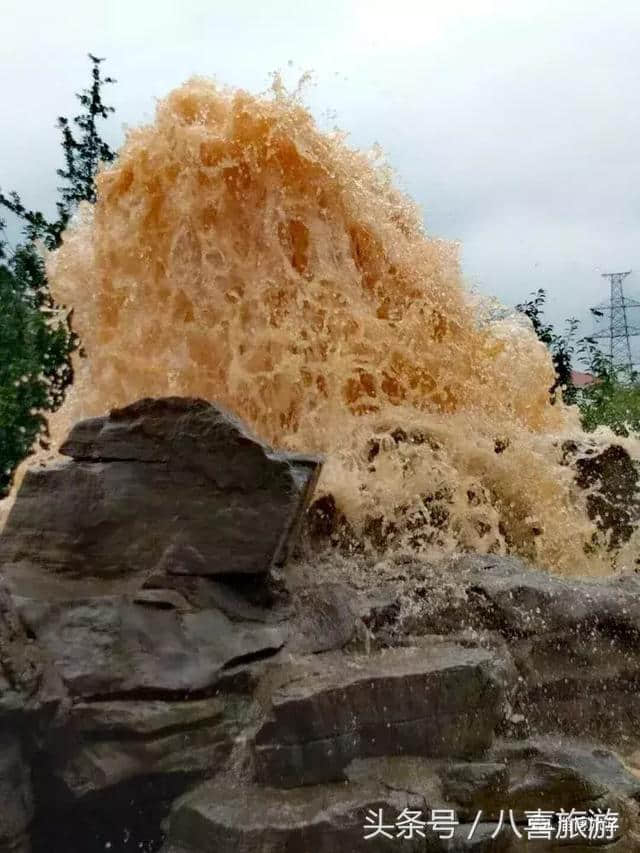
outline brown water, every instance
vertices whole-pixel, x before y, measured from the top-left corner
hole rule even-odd
[[[570,468],[561,464],[561,441],[579,433],[576,410],[548,403],[554,373],[546,349],[514,319],[486,323],[463,287],[455,247],[425,234],[417,207],[393,187],[389,172],[370,155],[351,150],[340,136],[321,133],[301,103],[277,86],[268,98],[216,88],[208,81],[193,79],[159,103],[154,124],[130,132],[117,162],[99,175],[96,210],[84,210],[47,265],[55,298],[74,309],[74,323],[89,358],[78,363],[78,382],[53,427],[59,437],[77,417],[100,413],[144,395],[196,395],[223,403],[245,418],[261,436],[277,446],[329,454],[319,491],[330,491],[356,530],[372,518],[393,524],[392,546],[438,555],[460,548],[520,553],[554,570],[596,574],[612,570],[614,558],[602,549],[584,554],[595,532]],[[618,567],[628,566],[640,551],[633,541],[616,558]],[[414,439],[397,443],[389,433],[399,426]],[[380,436],[380,452],[373,458],[371,436]]]

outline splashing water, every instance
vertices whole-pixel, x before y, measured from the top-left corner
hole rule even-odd
[[[576,410],[548,403],[554,372],[546,349],[523,324],[509,319],[487,323],[462,287],[455,247],[425,235],[418,209],[393,187],[388,170],[373,156],[348,149],[341,135],[321,133],[298,99],[276,85],[271,95],[257,97],[194,78],[159,103],[154,124],[130,132],[118,160],[98,176],[98,204],[80,211],[61,248],[47,260],[55,299],[74,308],[74,324],[89,358],[77,360],[77,383],[53,425],[58,440],[72,421],[148,395],[195,395],[223,403],[248,421],[263,438],[280,447],[328,454],[319,492],[330,492],[354,529],[385,529],[393,546],[440,554],[461,548],[518,553],[557,571],[599,573],[612,570],[612,555],[591,545],[595,530],[570,468],[562,463],[562,440],[580,434]],[[638,554],[637,544],[629,543],[627,554]]]

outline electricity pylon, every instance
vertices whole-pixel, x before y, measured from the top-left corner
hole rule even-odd
[[[608,303],[604,303],[590,310],[595,316],[607,318],[602,329],[591,336],[595,339],[599,339],[608,342],[608,353],[612,366],[623,375],[627,376],[630,382],[634,377],[635,372],[634,358],[632,354],[631,341],[632,337],[640,336],[640,326],[633,322],[632,312],[640,308],[640,302],[624,296],[623,281],[630,275],[630,271],[611,273],[605,273],[601,275],[610,280],[610,298]]]

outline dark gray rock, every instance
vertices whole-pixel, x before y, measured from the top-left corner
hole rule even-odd
[[[202,786],[187,796],[178,804],[170,818],[168,840],[161,853],[246,853],[335,853],[342,850],[352,853],[362,853],[373,850],[388,853],[400,849],[417,853],[425,853],[425,840],[417,836],[413,840],[382,837],[366,840],[364,827],[368,811],[381,809],[391,824],[404,807],[423,811],[424,805],[422,798],[406,792],[392,791],[376,785],[321,785],[287,791],[285,798],[280,790],[255,786],[235,788],[226,780],[215,780]]]
[[[6,588],[0,585],[0,721],[6,721],[7,717],[22,715],[38,701],[44,674],[44,663],[39,649],[30,641],[13,601]]]
[[[30,727],[33,732],[49,723],[55,717],[64,713],[68,698],[58,672],[50,659],[23,622],[17,605],[6,589],[0,584],[0,731],[8,726],[17,727]]]
[[[123,694],[191,693],[206,690],[214,685],[223,671],[245,660],[272,655],[282,647],[287,637],[288,626],[233,622],[220,611],[214,609],[186,612],[135,603],[126,597],[113,596],[50,604],[24,599],[19,600],[22,619],[53,662],[72,697],[114,698]]]
[[[510,741],[496,742],[492,751],[493,757],[509,765],[509,783],[506,795],[513,809],[537,808],[560,810],[614,807],[615,802],[625,799],[632,801],[640,798],[640,779],[628,770],[618,755],[596,743],[577,739],[545,736],[522,741]]]
[[[249,702],[238,697],[234,700],[215,698],[193,701],[167,701],[151,700],[78,703],[72,708],[66,728],[57,733],[55,741],[49,747],[47,757],[50,787],[55,780],[58,798],[70,801],[100,793],[105,795],[108,789],[138,779],[160,779],[165,788],[171,785],[178,791],[181,777],[183,787],[197,779],[207,778],[220,772],[232,749],[235,738],[248,723],[250,715]]]
[[[427,848],[427,853],[438,853],[442,851],[448,853],[515,853],[522,850],[522,845],[518,846],[514,838],[504,826],[501,828],[498,823],[482,822],[475,826],[471,823],[458,825],[454,836],[449,843],[443,843],[441,847],[433,846]]]
[[[586,491],[587,511],[599,529],[607,534],[610,548],[614,548],[629,540],[640,519],[640,471],[637,463],[621,444],[612,444],[603,449],[588,442],[567,441],[563,444],[564,462],[574,469],[576,483]]]
[[[0,842],[0,853],[32,853],[32,847],[30,839],[28,836],[23,836],[10,842],[4,843]]]
[[[505,639],[522,679],[516,710],[532,732],[557,732],[577,736],[588,736],[625,748],[637,740],[640,711],[636,698],[640,682],[640,579],[633,577],[595,581],[560,578],[497,559],[467,557],[457,563],[454,569],[462,572],[467,598],[465,622],[494,629]]]
[[[308,662],[272,692],[266,721],[257,733],[254,742],[257,778],[264,783],[285,787],[344,779],[344,768],[356,757],[405,754],[460,757],[479,756],[491,745],[494,730],[502,718],[504,697],[509,674],[508,666],[488,651],[463,648],[452,643],[435,642],[431,647],[393,649],[374,655],[343,656],[330,653]]]
[[[29,849],[28,838],[29,826],[33,817],[33,797],[30,770],[20,742],[12,731],[0,730],[0,802],[2,806],[0,810],[0,853],[26,853]]]
[[[528,742],[512,746],[512,757],[506,756],[503,764],[471,763],[451,767],[446,761],[420,758],[378,758],[355,761],[347,770],[347,784],[321,784],[288,790],[285,796],[273,788],[235,783],[224,776],[197,788],[176,804],[168,822],[168,839],[161,853],[204,853],[208,850],[268,853],[285,850],[289,853],[304,853],[309,850],[351,851],[407,849],[430,853],[515,853],[526,850],[548,853],[568,848],[561,839],[547,842],[527,837],[525,809],[536,811],[540,806],[554,812],[563,807],[547,805],[560,792],[556,782],[560,772],[573,770],[587,788],[572,785],[560,798],[564,804],[573,797],[579,808],[615,807],[621,816],[621,832],[616,840],[596,846],[612,853],[632,853],[637,847],[630,820],[637,810],[632,798],[635,789],[621,781],[622,765],[614,760],[590,764],[587,753],[595,747],[584,744],[559,751],[549,742],[546,747]],[[478,780],[494,777],[498,768],[505,784],[493,788],[493,799],[488,798],[466,809],[444,794],[440,782],[449,772]],[[540,800],[540,789],[531,785],[525,797],[522,790],[523,769],[522,755],[528,756],[546,768],[550,794]],[[416,833],[412,839],[401,836],[398,820],[403,809],[415,811],[426,824],[423,837]],[[369,809],[382,811],[386,829],[393,836],[364,840]],[[444,829],[437,830],[429,823],[435,809],[449,811],[455,822],[450,839]],[[510,797],[521,797],[513,811],[519,837],[513,832],[508,815],[500,825],[499,813],[513,807]],[[594,844],[574,842],[568,847],[575,853],[586,853]],[[602,797],[584,796],[589,785],[595,785]],[[480,822],[473,820],[481,808]]]
[[[505,763],[487,762],[478,762],[474,763],[466,762],[447,765],[442,774],[442,791],[448,801],[478,808],[486,808],[489,804],[494,808],[501,798],[505,803],[509,777],[508,769]]]
[[[450,845],[427,844],[427,850],[506,850],[518,853],[522,850],[554,851],[568,846],[563,839],[528,839],[527,812],[556,812],[612,810],[618,814],[619,830],[604,849],[636,850],[636,835],[639,827],[637,800],[640,781],[628,771],[619,757],[595,743],[567,739],[539,738],[525,741],[497,741],[489,754],[490,760],[452,763],[445,760],[405,757],[372,758],[353,762],[347,769],[346,776],[351,784],[375,784],[386,790],[409,791],[423,799],[427,809],[446,809],[453,812],[460,825]],[[498,825],[501,811],[506,822],[491,846],[486,847]],[[587,841],[581,846],[577,840],[570,850],[592,849]],[[472,838],[467,838],[479,811],[480,819]],[[521,839],[512,831],[509,810],[512,814]]]
[[[465,592],[465,604],[452,619],[460,625],[474,625],[482,629],[494,628],[508,639],[568,631],[607,633],[611,637],[629,638],[635,645],[640,637],[640,578],[631,575],[621,579],[611,578],[590,581],[578,578],[564,578],[537,570],[514,558],[472,555],[466,555],[453,562],[449,569]]]
[[[168,575],[154,574],[144,583],[143,588],[136,593],[136,599],[151,592],[160,595],[165,591],[174,592],[193,610],[218,609],[233,621],[257,622],[273,624],[283,621],[291,616],[290,609],[286,607],[286,596],[281,600],[275,597],[268,584],[261,579],[250,575],[245,579],[241,576],[234,576],[224,582],[215,578],[183,575]]]
[[[293,595],[291,629],[287,647],[290,652],[305,654],[329,651],[342,648],[348,644],[355,632],[357,617],[353,602],[353,593],[344,585],[333,583],[320,583],[298,591]]]
[[[508,763],[504,760],[482,758],[478,761],[452,762],[444,758],[428,758],[416,756],[386,756],[354,760],[345,770],[346,779],[353,784],[366,784],[375,783],[390,790],[409,791],[422,797],[428,809],[446,809],[454,812],[458,821],[462,824],[472,823],[476,818],[478,811],[482,811],[481,822],[493,822],[499,818],[500,811],[508,801],[509,777]]]
[[[234,623],[279,625],[286,640],[286,651],[296,654],[316,653],[343,648],[353,638],[358,620],[352,591],[344,584],[320,582],[270,601],[271,591],[253,582],[250,586],[239,584],[237,577],[231,582],[220,582],[213,578],[182,576],[167,576],[153,575],[135,595],[135,601],[169,605],[173,600],[176,607],[184,609],[217,609]],[[248,599],[249,592],[253,601]]]
[[[7,590],[0,586],[0,804],[0,853],[30,853],[30,825],[34,815],[33,794],[30,763],[35,746],[46,735],[46,731],[51,722],[65,705],[65,694],[61,683],[41,650],[28,635],[17,610]]]
[[[631,575],[602,579],[564,578],[537,571],[517,558],[467,554],[437,568],[430,567],[423,577],[406,582],[395,599],[373,613],[368,625],[378,642],[394,645],[406,644],[408,635],[439,633],[469,645],[492,647],[511,656],[521,676],[517,692],[511,698],[513,705],[513,734],[554,732],[594,738],[626,750],[635,743],[640,749],[640,707],[636,699],[640,681],[640,576]]]
[[[206,575],[267,572],[272,565],[284,563],[292,546],[305,507],[322,465],[318,457],[275,452],[250,433],[241,421],[220,407],[192,398],[145,399],[105,416],[76,424],[60,449],[73,460],[27,471],[0,540],[0,562],[66,575],[112,579],[125,575],[145,576],[152,572]],[[17,587],[20,572],[11,574],[15,592],[26,592]]]

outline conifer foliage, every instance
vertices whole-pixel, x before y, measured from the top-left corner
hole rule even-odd
[[[70,355],[80,344],[71,327],[69,314],[53,303],[46,278],[40,247],[51,250],[59,247],[63,231],[80,201],[96,202],[94,179],[100,164],[114,160],[116,154],[101,137],[99,124],[115,110],[103,102],[103,85],[116,82],[110,77],[103,77],[101,67],[103,59],[89,54],[91,66],[91,85],[76,95],[83,110],[71,120],[60,116],[57,121],[65,165],[56,172],[62,180],[56,205],[56,217],[50,220],[40,211],[27,208],[17,192],[0,193],[0,206],[22,222],[22,241],[10,251],[4,238],[5,222],[0,219],[0,496],[8,490],[16,467],[34,447],[38,440],[43,447],[47,442],[47,413],[58,409],[64,398],[65,390],[74,378]]]

